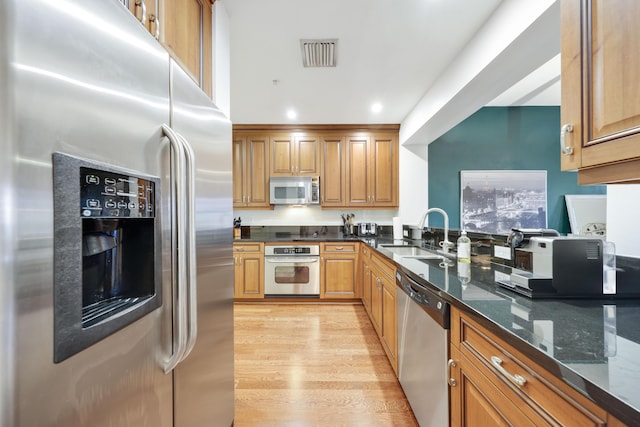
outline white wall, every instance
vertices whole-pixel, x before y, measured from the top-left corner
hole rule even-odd
[[[400,185],[400,206],[398,214],[404,224],[414,225],[418,224],[425,211],[429,208],[428,203],[428,146],[426,145],[408,146],[401,145],[400,150],[400,169],[399,173]]]
[[[240,216],[242,220],[242,225],[267,226],[279,225],[298,226],[318,225],[337,226],[341,226],[343,222],[340,215],[353,213],[355,216],[354,222],[374,222],[380,225],[392,225],[392,216],[397,216],[397,210],[360,210],[338,209],[323,209],[317,206],[313,207],[310,206],[302,207],[276,206],[274,210],[234,210],[234,217]]]
[[[213,101],[227,117],[230,117],[230,29],[229,18],[226,10],[224,1],[217,1],[213,6],[212,16],[213,32]]]
[[[640,257],[640,185],[636,184],[624,185],[607,185],[607,240],[615,243],[617,255],[636,257]]]

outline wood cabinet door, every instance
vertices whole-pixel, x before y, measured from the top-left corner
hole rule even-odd
[[[346,186],[345,171],[346,163],[344,158],[345,154],[345,145],[344,138],[340,136],[332,137],[321,137],[321,171],[320,176],[321,202],[322,206],[346,206],[346,201],[345,196]]]
[[[363,304],[366,310],[370,317],[372,317],[371,305],[372,289],[372,284],[370,266],[367,259],[366,261],[363,261],[362,268],[362,296]]]
[[[498,426],[532,426],[536,425],[519,410],[516,404],[496,390],[489,380],[464,357],[454,345],[450,349],[451,360],[455,361],[455,366],[451,366],[449,372],[451,378],[450,383],[451,427]],[[454,380],[456,385],[452,385]]]
[[[264,267],[262,254],[234,254],[234,298],[264,298]]]
[[[382,322],[383,310],[382,303],[383,297],[382,282],[380,276],[375,267],[371,266],[371,274],[370,278],[371,282],[371,319],[378,336],[381,336],[382,330]]]
[[[163,12],[161,16],[161,41],[173,56],[210,98],[212,94],[212,27],[211,4],[209,0],[164,0]]]
[[[381,340],[386,353],[393,368],[398,375],[397,358],[398,345],[397,342],[397,315],[396,292],[396,285],[385,276],[382,276],[382,323]]]
[[[323,298],[356,298],[356,254],[324,254],[321,258],[322,265],[321,270],[322,279],[320,297]]]
[[[398,206],[398,169],[399,165],[398,152],[398,142],[395,136],[390,134],[374,134],[371,138],[371,151],[370,182],[371,204],[380,207],[389,207]]]
[[[246,136],[236,136],[234,135],[232,143],[232,161],[233,195],[233,207],[242,207],[246,206],[246,195],[245,170],[245,166],[246,162],[245,158]]]
[[[269,146],[269,140],[267,136],[249,136],[246,145],[246,164],[245,164],[247,188],[247,205],[253,207],[270,207],[269,182],[268,172],[269,168],[268,158]]]
[[[316,136],[310,135],[312,136],[295,136],[294,141],[294,174],[302,176],[318,176],[320,172],[320,147],[319,138]]]
[[[638,181],[640,177],[640,109],[640,84],[637,77],[640,73],[640,31],[636,23],[640,21],[640,3],[623,0],[566,0],[561,3],[562,40],[562,107],[561,116],[562,130],[561,145],[566,144],[567,150],[561,154],[562,170],[579,169],[579,184],[628,181]]]
[[[284,134],[280,135],[272,135],[270,138],[271,176],[290,176],[294,174],[294,161],[295,157],[294,148],[295,145],[293,136],[289,134]]]
[[[370,138],[367,136],[351,136],[347,138],[347,169],[348,173],[347,178],[347,202],[348,206],[356,207],[359,206],[365,207],[370,205],[371,199],[369,185],[369,144]]]

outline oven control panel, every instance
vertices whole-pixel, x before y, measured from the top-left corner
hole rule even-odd
[[[307,247],[275,247],[274,250],[274,255],[307,255],[311,254],[311,248]]]
[[[155,182],[137,177],[89,168],[80,167],[80,213],[82,217],[107,218],[128,218],[132,217],[145,218],[155,218]]]

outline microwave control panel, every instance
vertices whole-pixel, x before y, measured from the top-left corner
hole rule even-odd
[[[144,218],[155,218],[155,182],[138,177],[90,168],[80,167],[80,213],[82,217],[105,218],[129,218],[133,217]]]

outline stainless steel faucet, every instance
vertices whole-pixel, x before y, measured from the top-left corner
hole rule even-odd
[[[421,232],[424,228],[425,221],[428,215],[433,212],[437,212],[442,214],[444,218],[444,241],[438,243],[441,247],[444,254],[449,254],[449,250],[454,247],[454,243],[453,243],[448,240],[449,224],[449,219],[447,213],[443,209],[437,208],[429,208],[425,213],[419,222],[418,226]]]

